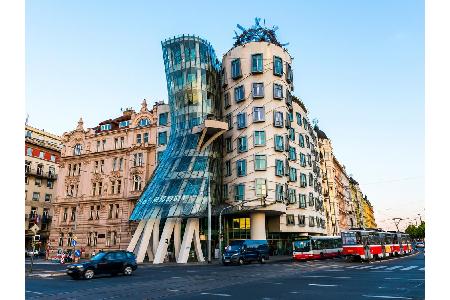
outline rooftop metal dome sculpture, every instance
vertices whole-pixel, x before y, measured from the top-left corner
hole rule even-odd
[[[287,46],[289,43],[282,44],[277,40],[275,31],[278,30],[278,26],[273,26],[270,30],[270,28],[265,27],[265,18],[263,21],[263,26],[260,25],[261,18],[255,18],[255,24],[251,27],[247,29],[237,23],[237,27],[243,32],[239,35],[235,30],[235,36],[236,42],[234,43],[234,47],[243,45],[253,41],[258,42],[263,41],[267,42],[272,43],[281,47]]]

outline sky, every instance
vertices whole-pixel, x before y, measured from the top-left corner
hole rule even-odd
[[[24,120],[28,114],[29,125],[60,135],[75,128],[81,116],[86,127],[93,127],[103,120],[119,116],[121,108],[130,107],[138,110],[144,97],[151,106],[156,101],[167,101],[166,83],[162,59],[161,40],[181,34],[194,34],[206,39],[212,44],[219,58],[232,47],[236,23],[247,27],[253,25],[255,16],[265,19],[268,26],[278,25],[277,38],[283,43],[290,43],[286,47],[293,58],[295,95],[301,98],[309,110],[309,118],[319,120],[319,126],[331,140],[336,157],[359,183],[363,192],[373,204],[378,225],[388,230],[395,228],[392,218],[401,217],[400,229],[424,215],[424,1],[407,0],[337,1],[284,1],[280,2],[258,1],[176,1],[152,3],[148,1],[71,1],[27,0],[26,5],[26,109]]]

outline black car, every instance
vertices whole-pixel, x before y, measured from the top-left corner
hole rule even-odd
[[[241,265],[245,263],[249,263],[253,261],[258,261],[261,263],[265,263],[265,261],[269,259],[269,249],[268,244],[266,240],[240,240],[238,241],[232,241],[228,247],[226,248],[222,258],[222,262],[224,265],[233,264],[237,264]]]
[[[72,264],[67,267],[66,272],[68,275],[75,279],[83,278],[90,279],[94,277],[94,275],[105,274],[115,275],[122,272],[125,275],[131,275],[137,268],[136,256],[132,252],[124,251],[109,251],[107,252],[101,252],[92,257],[89,261],[77,264]]]

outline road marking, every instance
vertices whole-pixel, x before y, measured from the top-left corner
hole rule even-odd
[[[419,267],[417,266],[411,266],[406,268],[400,269],[403,271],[409,270]]]
[[[393,267],[388,268],[385,270],[393,270],[398,268],[402,268],[404,266],[395,266]]]
[[[374,268],[371,270],[383,269],[381,268],[385,268],[388,266],[379,266]]]
[[[402,278],[393,278],[387,277],[389,278],[383,278],[386,280],[397,280]]]
[[[340,279],[349,279],[352,277],[341,276],[339,277],[333,277],[331,278]]]
[[[37,294],[42,295],[43,293],[32,291],[25,291],[29,293],[33,293]]]
[[[307,285],[311,286],[315,286],[330,287],[334,287],[338,285],[319,284],[315,284],[311,283]]]
[[[421,268],[420,267],[419,271],[424,271],[425,269],[425,267]]]
[[[350,269],[360,267],[359,265],[355,265],[355,266],[346,267]]]
[[[173,279],[178,279],[182,277],[173,276],[175,277],[170,277]]]
[[[407,279],[410,281],[425,281],[425,279]]]
[[[176,289],[168,289],[168,291],[173,292],[177,292],[180,290]]]
[[[360,270],[365,269],[372,268],[372,266],[364,266],[357,269]]]
[[[369,295],[362,295],[363,297],[376,298],[393,299],[413,299],[413,298],[398,296],[385,296]]]
[[[320,278],[329,277],[331,276],[319,275],[307,275],[302,277],[307,278]]]
[[[342,272],[345,270],[337,269],[328,269],[330,270],[325,270],[323,271],[332,272]]]
[[[202,292],[201,295],[209,295],[218,296],[225,297],[229,297],[232,295],[226,294],[218,294],[212,293]]]

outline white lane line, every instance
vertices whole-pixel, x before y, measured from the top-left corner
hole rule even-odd
[[[372,266],[365,266],[358,268],[358,270],[367,269],[374,267]]]
[[[388,266],[379,266],[374,268],[371,270],[383,269],[381,268],[385,268]]]
[[[220,294],[212,293],[202,292],[201,295],[209,295],[218,296],[225,297],[229,297],[232,295],[226,294]]]
[[[388,268],[385,270],[393,270],[398,268],[402,268],[404,266],[395,266],[393,267]]]
[[[420,268],[419,271],[424,271],[425,270],[425,266],[424,268]]]
[[[177,292],[180,290],[176,289],[168,289],[168,291],[173,292]]]
[[[325,270],[323,271],[334,272],[344,272],[344,270],[338,269],[328,269],[330,270]]]
[[[315,286],[328,287],[335,287],[338,285],[323,284],[315,284],[311,283],[307,285],[311,286]]]
[[[425,279],[407,279],[410,281],[425,281]]]
[[[343,276],[339,276],[341,277],[333,277],[331,278],[340,279],[349,279],[352,277]]]
[[[308,278],[320,278],[329,277],[331,276],[321,275],[305,275],[307,276],[303,276],[301,277]]]
[[[42,295],[43,293],[32,291],[25,291],[29,293],[33,293],[37,294]]]
[[[388,277],[383,279],[388,280],[398,280],[402,278]]]
[[[417,266],[412,266],[405,268],[399,270],[404,271],[405,271],[413,269],[419,267]]]
[[[182,277],[173,276],[175,277],[170,277],[173,279],[180,279]]]
[[[360,267],[359,265],[355,265],[353,266],[348,267],[346,268],[351,269],[355,268]]]
[[[383,296],[379,295],[381,296],[375,295],[362,295],[363,297],[374,298],[392,299],[413,299],[413,298],[398,296]]]

